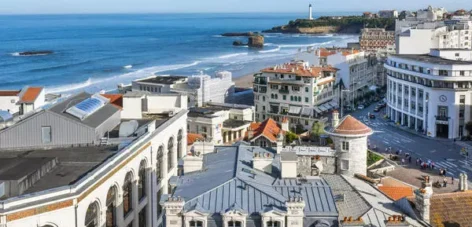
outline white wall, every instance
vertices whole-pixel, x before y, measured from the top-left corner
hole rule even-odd
[[[142,97],[128,97],[124,96],[123,99],[123,108],[121,112],[121,118],[126,119],[141,119],[142,117]]]
[[[10,113],[13,114],[19,112],[19,105],[15,104],[19,101],[19,97],[17,96],[0,96],[0,110],[6,110],[4,111],[10,110]]]

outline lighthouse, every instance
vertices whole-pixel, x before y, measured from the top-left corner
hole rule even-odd
[[[311,20],[313,20],[312,13],[312,6],[313,5],[309,4],[309,15],[308,19]]]

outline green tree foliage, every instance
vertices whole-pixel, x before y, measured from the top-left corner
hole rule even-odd
[[[359,16],[349,16],[345,17],[338,18],[334,17],[321,17],[315,20],[302,19],[298,19],[294,21],[290,21],[287,26],[291,28],[308,28],[328,26],[339,26],[341,30],[347,28],[351,27],[366,28],[384,28],[388,30],[394,30],[395,26],[395,19],[391,18],[366,18]]]
[[[290,131],[287,131],[285,136],[286,142],[287,144],[291,144],[293,141],[298,140],[299,136],[298,138],[298,135]]]
[[[383,157],[374,153],[370,151],[366,151],[368,152],[367,162],[367,166],[369,166],[373,164],[378,161],[383,159]]]
[[[324,128],[325,128],[325,124],[322,122],[318,121],[314,123],[312,127],[312,134],[316,140],[318,140],[320,136],[324,134],[325,133]]]

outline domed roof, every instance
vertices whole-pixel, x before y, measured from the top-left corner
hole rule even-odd
[[[343,135],[358,135],[371,134],[373,130],[355,118],[350,115],[347,115],[347,116],[343,118],[339,124],[332,130],[332,133]]]

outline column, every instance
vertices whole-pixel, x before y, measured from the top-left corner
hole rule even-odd
[[[154,204],[154,198],[157,198],[156,194],[158,193],[152,191],[152,186],[154,182],[152,179],[152,164],[151,167],[147,167],[146,170],[146,181],[147,183],[145,193],[146,191],[147,202],[146,211],[146,226],[151,226],[154,215],[151,210],[155,210],[157,209],[153,208]]]
[[[178,141],[176,140],[173,142],[175,143],[172,150],[173,153],[172,158],[172,164],[174,168],[173,167],[174,175],[177,175],[178,164],[178,160],[177,155],[178,157],[177,150],[177,146],[179,146]]]
[[[162,159],[161,168],[161,176],[162,174],[161,182],[162,194],[167,194],[168,192],[168,154],[169,156],[167,146],[164,146],[164,150]]]
[[[134,215],[133,221],[131,222],[133,227],[138,227],[139,225],[139,213],[138,209],[139,205],[138,186],[139,175],[138,174],[135,181],[133,181],[133,191],[132,196],[133,202],[132,207],[133,205],[133,211],[132,211]]]

